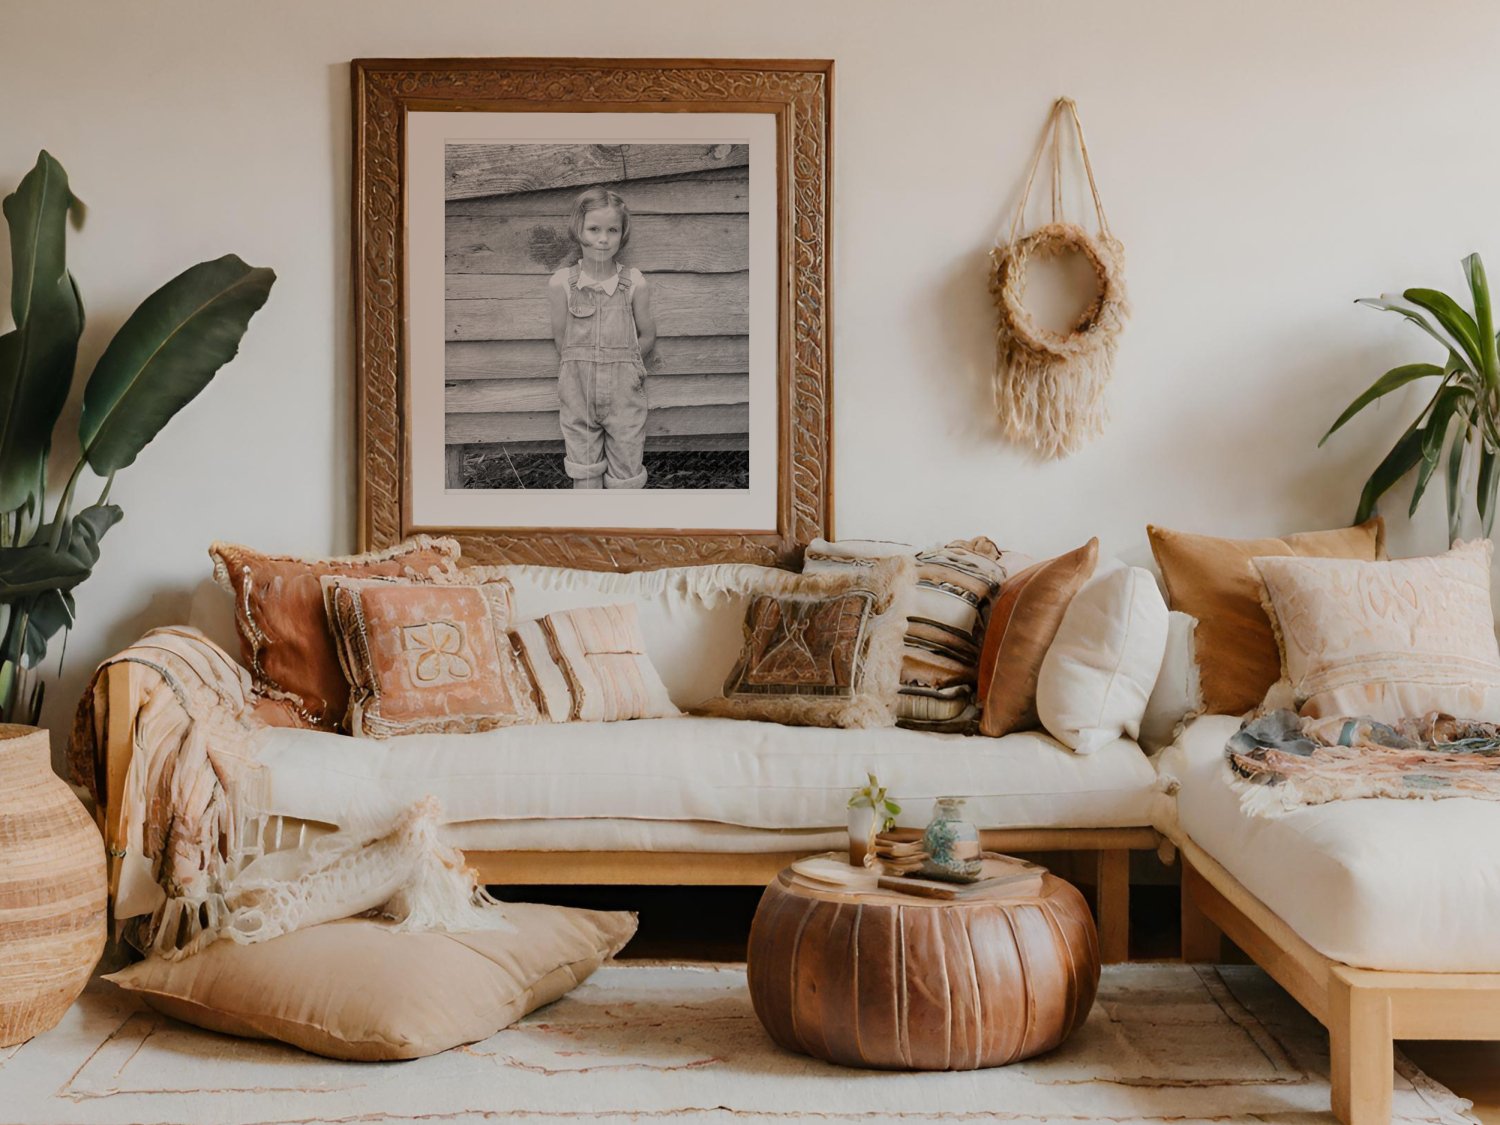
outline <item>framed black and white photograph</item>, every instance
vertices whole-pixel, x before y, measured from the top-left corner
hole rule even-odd
[[[779,562],[830,527],[827,284],[828,176],[827,63],[667,62],[627,60],[391,60],[356,63],[356,324],[363,543],[379,546],[418,531],[457,534],[471,558],[628,567],[721,558]]]

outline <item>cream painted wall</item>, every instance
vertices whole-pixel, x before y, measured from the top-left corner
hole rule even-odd
[[[834,308],[837,527],[840,534],[930,540],[982,532],[1034,554],[1062,550],[1098,533],[1107,551],[1142,556],[1146,521],[1232,535],[1331,525],[1351,515],[1359,486],[1416,399],[1357,424],[1320,452],[1315,440],[1340,407],[1381,370],[1429,355],[1414,332],[1350,301],[1388,288],[1460,285],[1459,257],[1478,248],[1498,271],[1500,8],[1487,2],[1042,2],[843,0],[531,2],[4,0],[0,4],[0,191],[9,192],[44,145],[63,162],[91,215],[69,252],[90,309],[87,362],[144,294],[187,264],[231,250],[280,274],[236,361],[115,484],[127,520],[108,536],[102,568],[79,592],[80,621],[45,716],[62,733],[89,667],[151,625],[183,619],[215,536],[314,555],[350,549],[354,533],[350,322],[348,60],[362,56],[518,55],[791,56],[836,58]],[[985,287],[986,249],[1009,208],[1049,102],[1061,92],[1079,100],[1113,225],[1126,244],[1135,317],[1122,342],[1105,437],[1066,462],[1038,467],[999,441],[988,408],[993,325]],[[1437,496],[1417,528],[1393,520],[1397,554],[1442,547]]]

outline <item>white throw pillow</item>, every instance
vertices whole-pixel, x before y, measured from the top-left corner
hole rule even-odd
[[[1037,711],[1043,725],[1052,736],[1079,753],[1091,753],[1121,737],[1138,738],[1144,711],[1162,664],[1168,636],[1168,611],[1152,576],[1141,568],[1118,566],[1096,574],[1075,596],[1041,665],[1037,688]]]
[[[1203,712],[1204,704],[1196,656],[1195,636],[1197,618],[1177,610],[1169,613],[1167,642],[1162,664],[1140,723],[1139,744],[1150,754],[1173,744],[1184,721]]]

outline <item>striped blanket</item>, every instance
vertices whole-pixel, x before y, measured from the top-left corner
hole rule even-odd
[[[1275,816],[1297,808],[1335,801],[1366,798],[1436,798],[1463,797],[1500,801],[1500,725],[1456,718],[1438,712],[1388,725],[1369,718],[1304,718],[1289,710],[1277,710],[1252,718],[1229,740],[1225,752],[1233,784],[1240,790],[1242,807],[1254,815]]]

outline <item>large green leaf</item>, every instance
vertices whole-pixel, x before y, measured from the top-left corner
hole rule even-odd
[[[48,590],[64,590],[72,588],[89,576],[91,567],[64,551],[56,550],[44,542],[17,547],[0,547],[0,600],[9,602]]]
[[[1459,354],[1465,351],[1460,341],[1430,317],[1426,311],[1406,300],[1403,295],[1385,294],[1378,298],[1364,298],[1356,300],[1356,304],[1397,313],[1419,327],[1451,353]]]
[[[1348,406],[1319,442],[1319,446],[1325,443],[1331,435],[1372,402],[1418,379],[1444,375],[1445,369],[1433,364],[1422,363],[1404,365],[1394,368],[1383,375]]]
[[[1474,304],[1476,322],[1483,351],[1484,366],[1483,373],[1486,385],[1492,389],[1500,387],[1500,356],[1497,352],[1497,347],[1492,305],[1487,283],[1487,278],[1480,255],[1475,251],[1463,259],[1463,267]]]
[[[1421,458],[1408,512],[1409,517],[1414,515],[1429,482],[1439,462],[1454,416],[1465,417],[1472,398],[1464,388],[1450,386],[1443,389],[1435,396],[1427,420],[1422,427]]]
[[[10,232],[12,265],[11,311],[17,327],[0,338],[0,511],[12,512],[40,493],[42,474],[54,427],[68,396],[83,319],[82,307],[65,262],[66,219],[74,202],[63,168],[45,150],[14,192],[3,200],[3,210]]]
[[[1448,521],[1448,539],[1450,544],[1456,541],[1460,530],[1464,499],[1462,487],[1464,452],[1474,435],[1474,431],[1479,423],[1479,407],[1477,403],[1470,407],[1464,427],[1459,430],[1450,446],[1446,476],[1446,505]],[[1482,435],[1478,440],[1482,446]]]
[[[1478,328],[1472,316],[1448,295],[1440,291],[1424,288],[1410,288],[1403,293],[1405,299],[1430,312],[1442,327],[1460,343],[1474,370],[1481,373],[1484,369],[1484,357]]]
[[[1401,437],[1371,475],[1362,492],[1354,523],[1362,523],[1374,514],[1377,502],[1395,483],[1422,460],[1423,430],[1414,424]]]
[[[276,276],[269,268],[252,268],[232,254],[191,267],[149,296],[115,334],[91,375],[85,391],[79,436],[88,465],[101,477],[130,465],[173,415],[202,390],[221,366],[233,358],[251,317],[265,302]]]
[[[1484,535],[1489,536],[1492,530],[1495,514],[1495,503],[1497,487],[1500,483],[1500,473],[1496,472],[1500,464],[1500,459],[1495,452],[1485,448],[1480,452],[1477,492],[1477,501]]]

